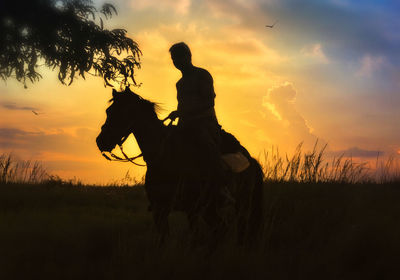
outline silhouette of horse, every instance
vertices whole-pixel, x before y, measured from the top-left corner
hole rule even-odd
[[[142,98],[127,88],[122,92],[112,91],[111,105],[106,110],[107,118],[96,140],[98,148],[107,159],[111,159],[105,154],[112,151],[118,144],[125,157],[125,161],[135,161],[125,155],[121,145],[132,132],[136,139],[147,167],[145,178],[145,188],[156,225],[163,239],[168,233],[168,215],[173,210],[186,211],[191,229],[195,230],[200,218],[213,229],[225,225],[228,220],[221,214],[228,205],[235,206],[230,208],[237,226],[240,242],[253,238],[259,232],[262,219],[263,174],[259,164],[232,135],[222,130],[222,146],[225,153],[238,149],[248,158],[250,165],[244,171],[237,173],[227,170],[227,175],[229,179],[229,191],[218,187],[212,182],[205,182],[199,166],[206,163],[197,163],[196,158],[196,151],[193,151],[192,161],[181,164],[182,158],[181,147],[187,143],[179,142],[179,129],[175,126],[166,126],[157,116],[157,105]]]

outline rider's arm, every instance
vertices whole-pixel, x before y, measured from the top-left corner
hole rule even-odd
[[[173,115],[181,118],[186,116],[190,117],[194,117],[214,108],[214,101],[215,95],[212,76],[206,70],[202,69],[198,69],[196,73],[197,77],[189,87],[182,88],[181,80],[176,84],[178,96],[178,105],[176,113],[173,113]]]
[[[215,94],[213,83],[213,79],[209,72],[205,70],[204,69],[201,76],[201,80],[199,88],[199,103],[197,107],[197,109],[200,113],[214,107],[214,100],[216,95]]]

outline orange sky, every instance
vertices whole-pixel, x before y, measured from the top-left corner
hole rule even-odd
[[[190,0],[166,1],[144,0],[114,2],[120,14],[105,24],[110,28],[121,27],[127,29],[130,37],[137,41],[143,53],[141,69],[137,71],[137,79],[143,86],[134,90],[144,97],[160,103],[164,109],[161,118],[176,108],[175,84],[181,73],[173,67],[167,50],[173,43],[184,41],[192,48],[194,65],[207,69],[212,75],[215,83],[217,116],[223,128],[235,134],[255,157],[273,145],[290,153],[303,140],[306,147],[311,147],[317,139],[329,145],[329,154],[337,154],[347,151],[355,157],[367,160],[376,157],[377,153],[388,155],[399,153],[400,148],[399,77],[400,70],[395,62],[400,56],[391,46],[398,46],[400,38],[389,31],[399,24],[393,20],[389,26],[380,23],[392,16],[388,9],[387,14],[378,13],[366,4],[359,12],[351,1],[308,1],[308,7],[297,7],[295,1]],[[104,88],[101,78],[78,79],[70,87],[58,83],[56,74],[44,68],[39,68],[44,78],[38,83],[28,85],[28,90],[13,80],[0,83],[0,152],[13,152],[18,158],[40,160],[53,173],[65,178],[77,178],[89,183],[107,183],[123,178],[128,170],[131,176],[142,177],[144,169],[121,163],[110,163],[101,156],[95,144],[95,139],[105,118],[106,101],[111,97],[111,88]],[[135,154],[139,152],[132,136],[126,144],[128,153]],[[366,16],[374,16],[378,30],[372,30]],[[280,20],[272,30],[264,25],[273,23],[276,19]],[[342,23],[349,27],[339,31]],[[351,25],[352,21],[357,21],[357,25]],[[343,22],[335,23],[339,18]]]

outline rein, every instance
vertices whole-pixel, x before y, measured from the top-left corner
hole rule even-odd
[[[142,153],[137,156],[133,157],[128,157],[124,151],[122,145],[119,145],[120,150],[124,157],[125,158],[122,158],[114,154],[113,152],[109,152],[110,157],[104,152],[102,152],[103,157],[110,161],[129,162],[130,162],[138,166],[144,167],[147,165],[140,164],[135,162],[134,160],[138,158],[143,157],[143,155]]]
[[[133,160],[139,159],[137,158],[143,157],[143,153],[141,153],[138,155],[134,157],[128,157],[126,153],[124,152],[123,148],[123,144],[125,140],[126,140],[128,136],[124,136],[121,140],[120,144],[118,144],[118,148],[119,147],[121,152],[124,157],[124,158],[118,156],[113,153],[112,151],[108,152],[110,156],[107,155],[105,151],[101,153],[103,157],[110,161],[126,162],[130,162],[137,166],[144,167],[147,165],[145,163],[144,165],[142,164],[137,163]],[[170,127],[173,125],[173,121],[171,120],[169,124],[166,126]],[[162,120],[163,123],[170,118],[167,117],[166,119]]]
[[[126,153],[124,152],[123,148],[123,144],[127,137],[128,136],[126,136],[121,139],[121,143],[119,144],[118,145],[122,154],[125,157],[123,158],[122,158],[114,154],[112,151],[110,152],[109,153],[111,157],[107,156],[108,155],[104,152],[102,152],[103,157],[110,161],[129,162],[133,163],[133,164],[138,166],[145,167],[146,165],[145,163],[144,165],[142,164],[136,163],[134,160],[138,158],[143,157],[143,153],[141,153],[138,155],[134,157],[128,157]]]

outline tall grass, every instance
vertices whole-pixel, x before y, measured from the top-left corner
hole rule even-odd
[[[121,179],[113,180],[107,183],[107,186],[119,187],[134,186],[140,186],[144,185],[144,182],[145,180],[143,175],[141,178],[136,177],[131,175],[129,169]]]
[[[0,183],[25,183],[36,184],[44,182],[45,180],[49,179],[49,175],[41,163],[37,161],[25,160],[18,160],[13,157],[12,154],[0,154]]]
[[[193,233],[189,229],[184,216],[174,212],[170,217],[171,233],[165,245],[159,248],[151,214],[147,209],[147,202],[143,187],[79,187],[38,185],[10,184],[0,188],[0,279],[199,279],[276,279],[325,279],[329,280],[346,279],[398,279],[398,253],[400,249],[399,201],[400,191],[395,185],[364,184],[361,189],[358,185],[317,183],[311,184],[282,182],[266,184],[264,198],[265,217],[262,236],[254,247],[236,245],[234,232],[229,232],[214,251],[210,252],[206,243],[193,246],[191,241]]]
[[[396,160],[394,156],[390,156],[386,161],[381,160],[380,161],[378,157],[376,161],[375,174],[374,172],[375,181],[379,183],[392,182],[400,182],[400,164],[399,160]]]
[[[367,162],[359,162],[350,157],[341,156],[330,158],[327,157],[326,152],[327,145],[318,145],[318,140],[311,151],[304,151],[302,142],[297,146],[294,153],[290,157],[286,152],[283,156],[277,147],[272,147],[269,151],[265,151],[260,159],[264,175],[264,181],[273,182],[321,183],[346,183],[350,184],[359,183],[387,183],[400,181],[400,166],[399,161],[392,156],[385,160],[378,157],[374,166]],[[73,184],[83,185],[75,180],[65,181],[56,176],[50,176],[41,163],[37,161],[25,160],[18,160],[11,154],[0,154],[0,183],[31,183],[35,184],[47,181],[64,181]],[[122,179],[113,181],[108,184],[113,186],[144,185],[144,177],[139,179],[131,176],[128,171]]]
[[[386,183],[400,180],[400,169],[398,163],[391,157],[385,161],[385,160],[377,158],[375,169],[367,162],[356,162],[353,158],[343,155],[327,159],[326,152],[327,145],[319,146],[317,141],[311,151],[304,151],[302,142],[297,146],[292,156],[286,154],[282,156],[277,147],[273,147],[270,151],[264,152],[263,156],[260,160],[262,164],[265,181],[280,182],[315,183],[345,183],[349,184],[360,183]]]
[[[0,279],[218,279],[372,279],[397,279],[400,226],[399,189],[397,184],[390,184],[399,174],[395,159],[377,161],[375,168],[342,156],[330,160],[326,155],[326,146],[319,147],[317,142],[312,151],[304,152],[301,144],[292,156],[281,156],[277,148],[264,154],[263,166],[266,182],[264,186],[264,216],[261,235],[253,246],[237,245],[235,221],[214,251],[210,252],[207,243],[192,245],[194,237],[184,216],[174,212],[170,216],[171,233],[164,247],[158,247],[154,225],[143,186],[133,188],[121,186],[135,182],[128,172],[121,181],[114,182],[112,187],[92,187],[71,181],[67,183],[56,177],[49,177],[40,164],[24,161],[18,161],[10,155],[0,155],[0,182],[22,182],[22,184],[5,184],[0,191]],[[364,182],[362,189],[354,183]],[[32,182],[47,182],[32,186]]]

